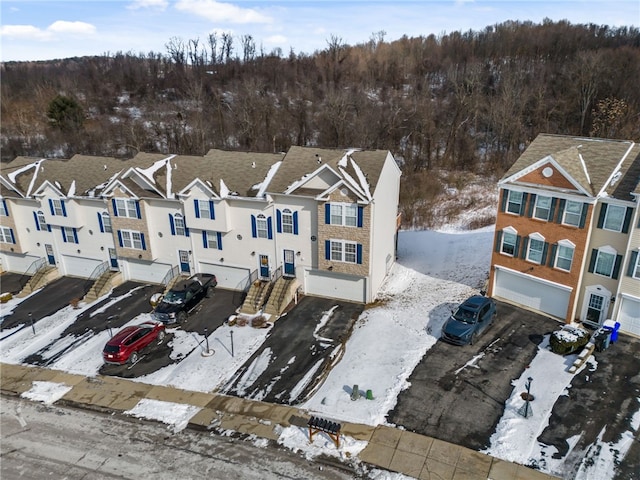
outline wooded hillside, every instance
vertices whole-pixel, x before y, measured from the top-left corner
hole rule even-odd
[[[139,151],[202,155],[211,148],[257,151],[282,151],[293,145],[390,149],[399,160],[405,174],[403,195],[413,197],[437,188],[429,172],[437,170],[473,172],[485,176],[501,175],[539,132],[640,140],[640,30],[546,21],[541,24],[508,22],[477,31],[385,41],[385,32],[374,33],[366,43],[350,46],[334,35],[327,40],[327,48],[310,55],[259,51],[252,36],[210,35],[206,40],[168,38],[165,53],[119,53],[46,62],[14,62],[2,64],[1,107],[2,161],[21,155],[70,157],[77,153],[131,158]]]

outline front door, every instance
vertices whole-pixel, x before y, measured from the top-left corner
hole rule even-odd
[[[190,273],[189,252],[187,251],[179,250],[179,252],[180,272],[184,274],[189,274]]]
[[[595,324],[601,324],[603,320],[605,304],[605,296],[595,293],[591,293],[589,296],[589,300],[587,308],[586,321]]]
[[[118,270],[118,263],[116,249],[112,248],[109,248],[108,251],[109,252],[110,264],[112,270]]]
[[[56,264],[55,258],[52,246],[49,244],[45,244],[45,248],[48,261],[49,264],[55,266]]]
[[[293,250],[284,250],[284,275],[289,276],[295,276],[295,256]]]
[[[268,255],[259,255],[259,261],[260,277],[264,279],[269,279],[270,270],[269,265],[269,259]]]

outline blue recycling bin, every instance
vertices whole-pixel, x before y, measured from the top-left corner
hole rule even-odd
[[[612,320],[606,320],[603,325],[603,328],[610,331],[610,341],[611,343],[615,343],[618,339],[618,331],[620,326],[620,322],[615,322]]]

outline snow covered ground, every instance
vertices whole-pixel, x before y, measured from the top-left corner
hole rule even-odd
[[[426,351],[435,344],[451,307],[484,287],[487,278],[494,230],[489,227],[473,231],[458,231],[451,228],[438,231],[400,232],[398,260],[384,286],[380,301],[361,315],[346,346],[344,355],[312,397],[298,407],[331,419],[375,425],[386,423],[386,415],[395,405],[398,394],[409,386],[407,379]],[[567,373],[567,359],[548,352],[546,338],[530,367],[521,378],[513,380],[513,393],[486,452],[496,457],[525,464],[534,463],[543,466],[548,473],[564,476],[562,460],[552,460],[553,449],[538,442],[537,438],[546,426],[556,399],[565,394],[574,375]],[[223,386],[262,343],[269,329],[234,328],[234,357],[229,350],[231,327],[225,325],[209,335],[209,346],[216,352],[210,356],[202,356],[204,337],[176,329],[172,356],[183,360],[135,381],[208,392]],[[52,343],[53,368],[90,376],[96,375],[102,363],[101,348],[108,338],[108,332],[103,332],[65,351],[71,340],[57,337],[80,311],[68,308],[38,321],[35,335],[29,327],[20,331],[3,331],[0,340],[0,362],[21,363],[29,355]],[[624,457],[640,427],[640,398],[637,412],[626,435],[616,444],[593,444],[593,454],[580,468],[574,479],[613,479],[615,461]],[[309,458],[321,453],[339,457],[352,456],[364,448],[366,443],[346,438],[338,452],[332,441],[318,435],[310,446],[305,434],[296,428],[283,429],[279,442],[295,450],[303,449]],[[166,422],[176,431],[184,427],[194,411],[179,405],[171,406],[147,401],[136,406],[129,414]],[[537,390],[533,415],[526,419],[516,411],[522,403],[520,396],[529,377],[548,379],[544,391]],[[64,387],[39,382],[25,396],[34,400],[51,402],[65,394]],[[373,400],[353,402],[344,387],[356,384],[373,392]],[[2,305],[2,316],[7,315],[19,299]],[[403,478],[377,471],[370,474],[372,478]],[[582,367],[597,370],[597,363],[592,359]],[[149,320],[147,313],[134,318],[131,323]],[[379,348],[382,337],[386,343],[386,348]]]

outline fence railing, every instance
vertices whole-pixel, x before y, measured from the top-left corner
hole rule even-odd
[[[177,265],[170,269],[164,277],[161,282],[162,285],[167,286],[168,286],[171,281],[174,278],[179,275],[179,266]]]
[[[42,257],[32,262],[22,275],[19,282],[22,288],[29,280],[29,278],[33,276],[40,270],[44,269],[47,264],[46,258]]]

